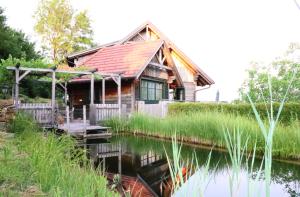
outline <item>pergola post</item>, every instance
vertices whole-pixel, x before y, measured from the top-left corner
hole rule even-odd
[[[103,76],[102,83],[102,104],[105,104],[105,79]]]
[[[118,104],[119,110],[118,108],[119,112],[119,118],[121,118],[121,75],[119,75],[118,78]]]
[[[16,65],[15,74],[15,107],[18,112],[19,104],[19,71],[20,73],[19,68],[20,65],[18,64]]]
[[[52,72],[52,84],[51,99],[51,122],[53,126],[55,122],[55,95],[56,79],[56,74],[54,69]]]
[[[67,91],[68,93],[67,86],[67,82],[65,82],[64,87],[65,87],[64,92],[64,99],[65,97],[64,101],[65,99],[65,104],[67,105],[68,98],[68,94]]]
[[[94,74],[91,74],[91,78],[90,91],[90,95],[91,99],[90,97],[90,103],[91,105],[94,104]]]

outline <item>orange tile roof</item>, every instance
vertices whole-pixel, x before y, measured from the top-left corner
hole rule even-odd
[[[103,48],[81,63],[78,66],[88,67],[89,69],[93,69],[97,68],[99,73],[122,73],[122,77],[136,77],[149,62],[153,57],[161,46],[164,41],[158,40],[154,41],[136,42],[131,42],[112,46]]]

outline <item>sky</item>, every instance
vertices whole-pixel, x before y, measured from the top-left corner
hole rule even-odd
[[[121,39],[137,27],[146,21],[150,21],[156,26],[188,56],[216,82],[210,89],[198,92],[197,98],[202,101],[214,101],[216,93],[219,89],[221,101],[231,101],[238,98],[238,90],[247,76],[246,71],[250,66],[250,61],[256,61],[268,63],[285,52],[290,42],[300,42],[300,11],[293,0],[184,0],[153,0],[149,1],[137,0],[70,0],[73,7],[78,11],[86,9],[91,20],[94,33],[94,38],[97,43],[102,44]],[[33,16],[38,4],[39,0],[0,0],[0,6],[4,8],[8,19],[7,24],[12,27],[21,30],[40,46],[38,36],[33,29],[35,21]]]

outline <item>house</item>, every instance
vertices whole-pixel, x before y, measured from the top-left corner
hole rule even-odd
[[[82,66],[91,69],[96,69],[101,73],[108,73],[121,74],[122,78],[121,83],[121,100],[122,104],[126,104],[127,111],[130,112],[135,110],[136,101],[143,101],[147,104],[156,103],[161,100],[195,101],[195,92],[197,86],[209,86],[215,83],[213,80],[180,50],[150,22],[146,22],[121,40],[110,43],[86,50],[74,53],[67,56],[68,65],[71,67],[77,67]],[[73,80],[68,84],[68,89],[71,106],[76,107],[90,104],[90,83],[89,79],[82,78]],[[106,80],[105,85],[105,103],[117,103],[117,86],[113,80]],[[94,99],[94,103],[102,103],[102,81],[95,80]]]

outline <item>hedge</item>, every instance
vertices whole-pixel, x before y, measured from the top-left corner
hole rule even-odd
[[[229,104],[219,103],[221,104],[213,103],[173,103],[169,105],[169,109],[168,111],[170,115],[181,113],[200,112],[215,111],[225,113],[229,113],[237,115],[247,116],[254,117],[254,114],[251,105],[246,103],[240,104]],[[282,111],[280,117],[280,121],[283,123],[288,123],[292,121],[297,120],[300,116],[300,103],[285,103]],[[260,115],[265,119],[267,118],[267,114],[266,105],[262,103],[256,104],[256,108]],[[281,103],[273,103],[274,111],[274,115],[277,114],[280,104]],[[268,109],[271,107],[267,105]]]

